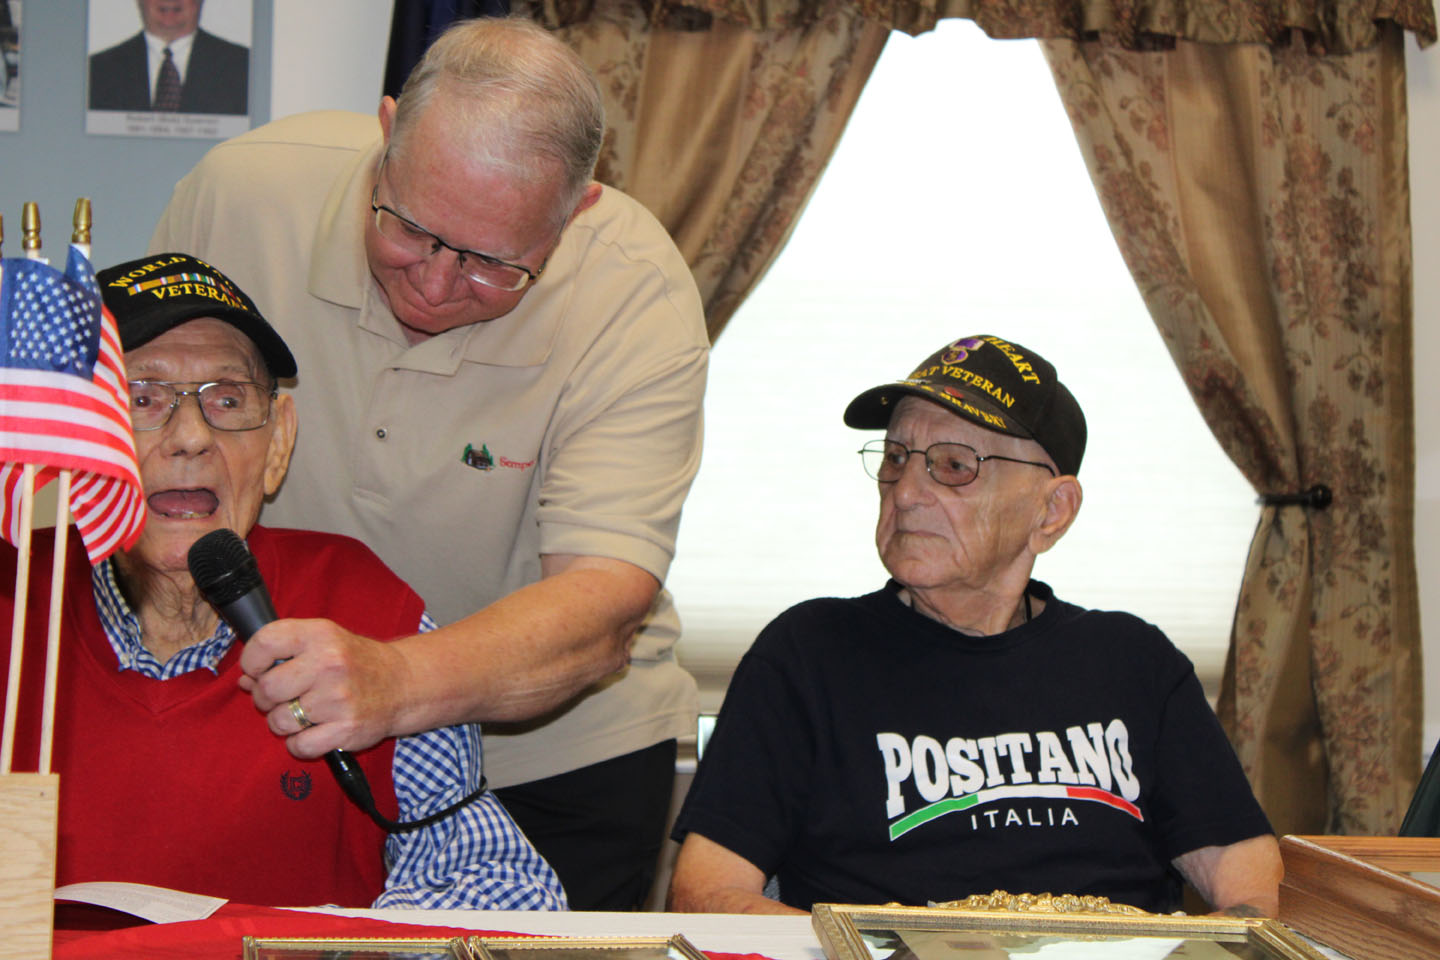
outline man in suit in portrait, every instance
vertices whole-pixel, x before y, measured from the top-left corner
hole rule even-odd
[[[133,37],[90,56],[89,110],[177,112],[209,114],[248,114],[248,49],[198,28],[203,0],[136,0],[144,29]]]
[[[19,14],[18,7],[12,15],[12,0],[0,0],[0,107],[18,107],[19,93]]]

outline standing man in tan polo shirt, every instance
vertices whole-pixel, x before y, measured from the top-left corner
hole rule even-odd
[[[681,507],[699,462],[702,400],[708,348],[698,293],[682,258],[659,224],[635,200],[590,180],[604,127],[599,90],[576,56],[542,29],[522,20],[460,23],[438,39],[396,100],[383,99],[378,119],[332,112],[286,118],[219,145],[179,184],[154,234],[153,248],[186,250],[218,265],[245,287],[290,343],[306,373],[292,386],[305,423],[288,480],[264,515],[266,523],[341,532],[362,539],[418,590],[442,627],[428,634],[379,645],[324,621],[279,621],[256,634],[242,659],[257,706],[301,758],[458,722],[483,722],[487,774],[508,809],[559,874],[576,909],[622,909],[643,903],[662,836],[677,736],[694,729],[695,683],[674,661],[679,622],[664,589]],[[301,731],[289,706],[295,700],[316,726]]]

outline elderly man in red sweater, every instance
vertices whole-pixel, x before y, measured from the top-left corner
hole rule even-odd
[[[187,565],[188,548],[201,536],[224,527],[247,539],[280,616],[329,618],[382,638],[408,635],[428,625],[421,599],[358,541],[335,535],[257,526],[262,503],[283,481],[298,427],[293,399],[277,390],[278,379],[297,375],[292,353],[244,293],[216,268],[183,254],[161,254],[109,268],[97,276],[124,345],[139,466],[148,508],[145,530],[134,548],[90,569],[78,542],[69,551],[54,754],[61,779],[58,884],[99,880],[144,882],[258,904],[558,909],[566,904],[557,878],[491,794],[483,788],[478,730],[456,726],[382,743],[357,755],[384,818],[408,822],[459,807],[418,830],[389,833],[345,796],[323,763],[295,759],[238,686],[240,642],[196,587]],[[31,583],[27,665],[41,664],[49,585]],[[18,731],[16,759],[22,770],[38,744],[38,723]],[[38,703],[39,670],[27,672],[21,699]],[[13,583],[14,550],[0,556],[0,582]],[[54,542],[44,539],[34,562],[47,566]],[[291,705],[298,720],[309,705]]]

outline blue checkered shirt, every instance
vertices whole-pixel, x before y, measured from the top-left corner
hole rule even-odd
[[[385,888],[373,906],[439,909],[560,910],[568,908],[560,881],[490,791],[452,816],[412,832],[388,835],[385,848],[387,875]],[[418,819],[450,805],[480,786],[483,754],[477,725],[452,726],[395,740],[392,774],[400,821]],[[92,580],[99,616],[121,670],[131,669],[148,678],[161,681],[202,668],[214,672],[236,637],[224,621],[208,640],[184,648],[163,665],[142,645],[140,622],[123,598],[109,561],[93,567]],[[436,624],[424,613],[418,629],[432,631]]]

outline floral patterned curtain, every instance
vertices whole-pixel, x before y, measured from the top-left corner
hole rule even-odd
[[[760,30],[689,7],[655,7],[630,0],[598,0],[581,8],[545,4],[537,13],[575,48],[596,73],[606,98],[607,134],[596,178],[636,196],[668,228],[693,271],[704,302],[708,328],[713,341],[774,259],[788,237],[832,153],[890,31],[840,3],[829,3],[803,25]]]
[[[913,35],[931,30],[941,18],[969,18],[995,39],[1034,38],[1102,39],[1128,50],[1171,45],[1174,38],[1209,43],[1273,43],[1283,40],[1292,28],[1304,32],[1313,51],[1350,52],[1375,45],[1383,23],[1394,22],[1433,43],[1436,20],[1431,0],[851,0],[846,4],[870,20]],[[760,31],[816,23],[831,3],[825,0],[689,0],[695,6]],[[657,9],[673,6],[675,0],[658,0]],[[578,10],[591,0],[569,0]]]
[[[1392,24],[1381,26],[1376,44],[1353,53],[1314,55],[1306,35],[1278,45],[1216,45],[1177,41],[1169,52],[1133,52],[1090,41],[1052,40],[1043,45],[1121,251],[1203,416],[1258,492],[1299,493],[1324,485],[1333,503],[1265,506],[1248,558],[1222,689],[1220,714],[1271,820],[1280,832],[1394,834],[1419,778],[1421,706],[1419,614],[1413,554],[1413,419],[1411,407],[1411,258],[1403,33]]]
[[[1129,50],[1168,48],[1178,38],[1211,43],[1276,43],[1297,29],[1314,51],[1346,52],[1374,44],[1381,24],[1392,21],[1433,42],[1436,24],[1431,0],[1151,0],[1141,3],[1110,0],[688,0],[513,0],[513,10],[533,16],[565,37],[599,75],[606,98],[609,129],[597,176],[639,198],[674,235],[700,286],[712,341],[762,276],[790,234],[836,144],[891,28],[917,35],[949,16],[972,19],[992,37],[1095,39]]]

